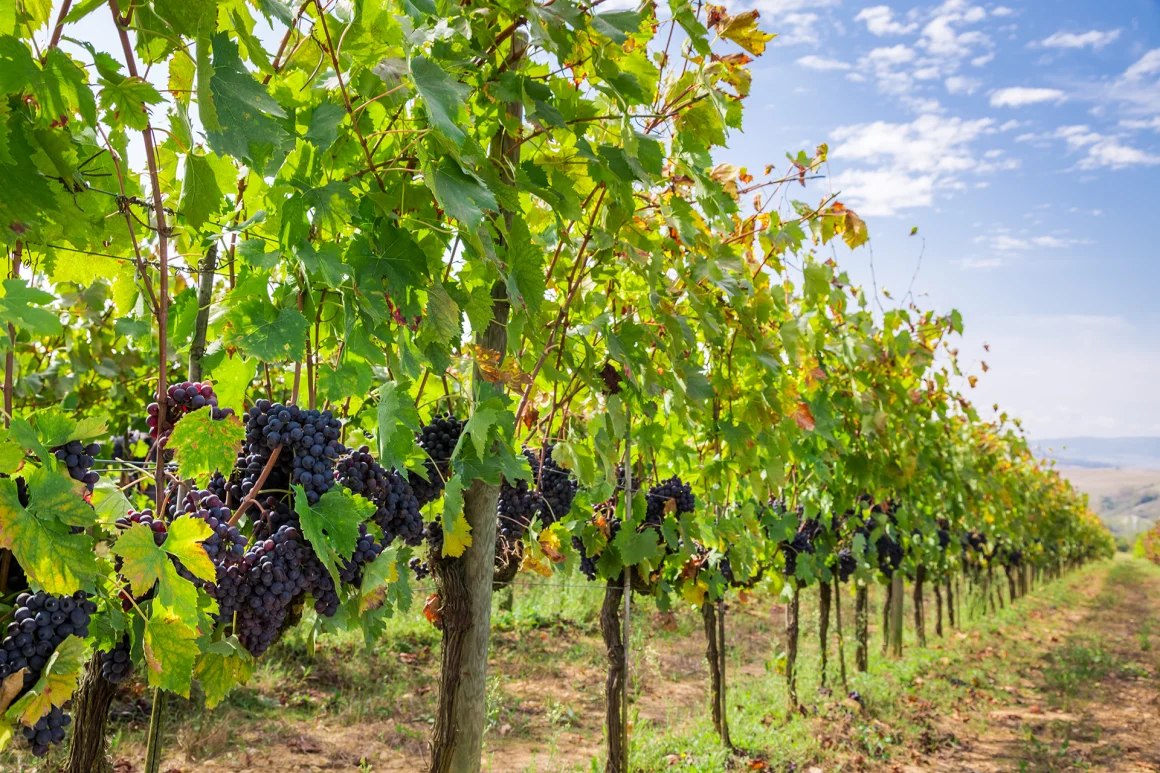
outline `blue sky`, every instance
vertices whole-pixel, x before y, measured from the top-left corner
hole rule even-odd
[[[914,290],[922,306],[963,311],[967,327],[961,355],[981,377],[971,396],[979,406],[999,405],[1023,418],[1032,437],[1160,435],[1160,247],[1152,225],[1160,213],[1160,4],[1152,0],[1029,0],[1004,4],[962,1],[886,4],[850,0],[748,0],[730,9],[758,8],[764,28],[780,35],[757,62],[744,135],[734,137],[721,159],[758,170],[768,162],[785,168],[784,152],[829,143],[829,175],[806,200],[832,189],[870,224],[876,281],[897,299],[904,295],[922,255]],[[870,287],[870,250],[839,256],[858,282]],[[921,238],[907,236],[918,225]]]

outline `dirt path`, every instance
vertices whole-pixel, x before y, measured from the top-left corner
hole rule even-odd
[[[937,724],[945,733],[953,733],[959,743],[936,754],[924,770],[971,773],[1085,771],[1160,771],[1160,635],[1160,575],[1137,563],[1124,560],[1092,578],[1098,581],[1080,591],[1083,605],[1069,610],[1048,607],[1030,612],[1020,630],[1011,632],[1013,647],[996,646],[980,663],[1001,681],[1009,698],[993,705],[990,700],[972,700],[969,709],[941,719]]]

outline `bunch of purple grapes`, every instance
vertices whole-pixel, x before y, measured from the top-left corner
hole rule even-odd
[[[133,663],[131,659],[131,641],[127,633],[114,647],[110,652],[100,652],[101,677],[112,684],[120,684],[128,680],[133,672]]]
[[[0,681],[24,669],[22,692],[32,687],[55,650],[69,636],[88,637],[91,617],[98,608],[83,590],[69,596],[56,596],[39,590],[35,593],[21,593],[15,598],[16,605],[7,628],[7,635],[0,644]],[[47,754],[50,745],[60,743],[64,738],[63,728],[71,720],[57,706],[32,727],[24,727],[23,734],[35,756],[41,757]]]
[[[528,460],[533,474],[533,481],[541,496],[540,519],[545,527],[566,516],[570,510],[578,490],[578,483],[569,471],[560,466],[553,458],[554,445],[548,445],[543,450],[543,454],[539,457],[532,449],[525,449],[524,453]]]
[[[211,535],[201,543],[210,559],[216,563],[229,563],[239,561],[244,554],[247,540],[236,526],[229,525],[233,513],[225,506],[218,495],[208,490],[188,492],[182,502],[177,502],[175,497],[170,500],[169,511],[170,521],[184,514],[192,515],[204,521],[212,531]]]
[[[409,481],[421,507],[441,496],[450,472],[450,461],[463,430],[464,422],[449,413],[444,413],[434,417],[430,423],[422,427],[417,437],[417,443],[426,453],[428,457],[425,463],[427,475],[427,480],[414,473],[409,473]]]
[[[673,502],[675,515],[694,512],[696,501],[690,485],[683,482],[678,476],[675,475],[650,488],[648,494],[644,525],[659,526],[663,523],[669,503]]]
[[[164,426],[159,426],[160,416],[160,407],[158,402],[150,403],[147,409],[147,424],[150,429],[150,436],[158,440],[158,445],[163,447],[177,422],[187,414],[207,406],[211,407],[211,416],[215,419],[221,419],[233,414],[232,409],[222,409],[218,407],[218,402],[211,383],[207,382],[192,382],[186,381],[168,386],[166,397],[166,409]]]
[[[424,528],[418,500],[406,478],[394,471],[383,468],[371,455],[369,447],[364,446],[339,459],[336,464],[336,480],[340,485],[376,504],[376,510],[373,519],[383,533],[383,546],[388,545],[398,537],[406,544],[414,546],[422,541]]]
[[[351,558],[343,559],[339,573],[341,582],[348,584],[358,584],[364,566],[374,561],[382,552],[384,548],[367,530],[366,523],[359,526],[360,535]]]
[[[87,446],[75,440],[51,449],[56,459],[67,467],[70,478],[84,483],[91,493],[100,478],[99,473],[92,470],[94,463],[94,457],[98,456],[101,450],[101,445],[94,443]]]

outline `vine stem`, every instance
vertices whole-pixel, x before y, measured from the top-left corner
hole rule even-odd
[[[271,455],[250,492],[240,504],[238,508],[229,520],[229,525],[234,527],[242,515],[256,499],[273,468],[279,456],[283,446],[279,445],[273,451]]]
[[[151,123],[148,119],[142,133],[150,179],[151,190],[157,225],[159,264],[159,289],[157,301],[158,345],[158,427],[164,427],[166,418],[168,301],[168,230],[159,177],[156,153],[152,133]],[[140,79],[136,61],[127,31],[127,21],[121,16],[118,0],[108,0],[125,58],[128,71],[131,77]],[[156,487],[155,494],[158,498],[165,485],[164,466],[164,454],[158,452],[156,463]]]
[[[161,732],[166,694],[161,688],[155,688],[147,740],[147,746],[144,773],[158,773],[161,760]]]
[[[4,390],[4,426],[9,428],[14,409],[13,402],[13,393],[15,366],[14,354],[15,344],[15,329],[13,323],[9,322],[7,326],[9,340],[9,344],[5,357]],[[21,241],[17,241],[12,257],[11,278],[19,278],[23,245]]]

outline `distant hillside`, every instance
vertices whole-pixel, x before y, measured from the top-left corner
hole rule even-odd
[[[1060,471],[1076,488],[1089,495],[1090,504],[1113,533],[1119,536],[1130,537],[1148,528],[1160,518],[1160,469],[1140,469],[1077,467],[1061,467]]]
[[[1128,468],[1160,470],[1160,437],[1134,437],[1112,438],[1072,437],[1039,440],[1033,444],[1040,455],[1057,460],[1062,465],[1093,468]]]

